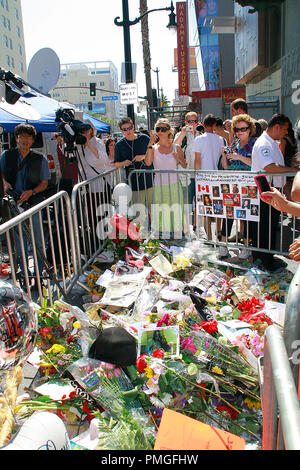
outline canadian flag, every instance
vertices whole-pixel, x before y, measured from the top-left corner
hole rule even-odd
[[[208,193],[209,191],[209,186],[207,185],[200,185],[199,183],[198,188],[198,192],[204,192]]]

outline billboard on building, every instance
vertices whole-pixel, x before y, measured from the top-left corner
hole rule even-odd
[[[218,34],[212,34],[209,27],[204,26],[205,18],[208,17],[218,16],[218,0],[196,0],[194,1],[198,26],[201,53],[202,57],[203,69],[206,90],[216,90],[220,88],[220,70],[219,47],[219,41]]]

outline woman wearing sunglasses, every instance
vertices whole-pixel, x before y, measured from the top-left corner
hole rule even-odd
[[[155,174],[152,219],[152,226],[159,232],[163,238],[167,238],[173,234],[174,238],[181,238],[182,236],[184,218],[183,201],[183,193],[180,180],[175,172],[163,172]],[[145,160],[146,165],[154,164],[154,169],[159,170],[176,170],[179,163],[185,169],[187,165],[181,146],[173,144],[173,131],[167,118],[159,118],[155,125],[154,133],[151,132]]]
[[[252,150],[256,139],[255,135],[256,131],[255,121],[250,116],[245,114],[241,114],[233,117],[232,122],[232,132],[235,139],[233,143],[227,148],[227,152],[222,151],[222,168],[226,170],[251,171]],[[221,241],[225,242],[230,235],[233,223],[233,219],[223,220],[221,236]],[[244,222],[240,222],[245,245],[249,245],[248,234],[248,224]],[[251,253],[249,249],[245,246],[245,248],[241,249],[239,255],[239,259],[248,259]],[[219,249],[219,254],[220,258],[229,257],[228,247],[222,246]]]

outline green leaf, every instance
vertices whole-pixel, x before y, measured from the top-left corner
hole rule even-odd
[[[169,383],[166,376],[169,374],[161,374],[159,378],[159,383],[158,381],[159,388],[162,393],[168,392],[170,390],[169,385]]]

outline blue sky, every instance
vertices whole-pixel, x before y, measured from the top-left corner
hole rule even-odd
[[[108,60],[113,61],[120,73],[121,65],[124,60],[123,28],[114,25],[114,18],[118,16],[122,17],[122,0],[116,0],[63,0],[21,0],[25,40],[27,66],[35,53],[41,48],[48,47],[54,50],[62,63]],[[174,91],[178,86],[177,73],[172,72],[173,58],[173,50],[176,45],[176,35],[172,36],[166,27],[169,12],[163,11],[149,14],[149,26],[151,46],[151,61],[152,69],[159,69],[159,83],[169,100],[174,98]],[[141,25],[139,24],[130,27],[132,62],[138,62],[137,71],[138,93],[143,97],[146,93],[143,64],[141,34]],[[139,14],[139,0],[129,0],[129,10],[130,20],[134,20]],[[148,9],[165,7],[170,6],[170,0],[148,0]],[[152,86],[156,87],[157,74],[152,73]]]

